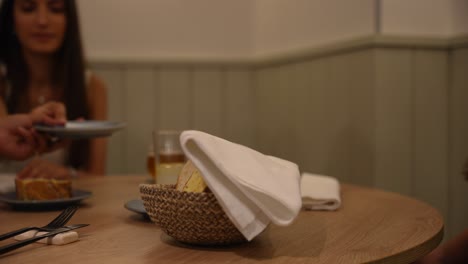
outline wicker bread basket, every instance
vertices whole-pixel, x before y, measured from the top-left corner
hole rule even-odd
[[[178,241],[191,244],[202,245],[228,245],[246,242],[244,237],[232,223],[219,205],[213,193],[193,193],[180,191],[176,190],[174,185],[146,184],[140,184],[140,193],[146,210],[152,221],[159,225],[166,234]]]

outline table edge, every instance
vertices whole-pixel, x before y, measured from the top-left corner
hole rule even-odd
[[[375,261],[371,261],[367,263],[384,264],[388,264],[411,263],[426,255],[436,248],[440,244],[443,239],[444,235],[444,224],[442,224],[440,230],[425,242],[414,247],[406,250],[386,257]]]

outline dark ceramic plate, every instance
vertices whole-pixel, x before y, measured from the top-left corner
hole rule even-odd
[[[129,210],[143,215],[147,215],[144,205],[142,200],[138,199],[133,199],[135,200],[131,200],[126,203],[125,203],[124,207]]]
[[[121,122],[105,121],[96,121],[89,120],[85,121],[69,121],[63,126],[35,125],[35,129],[38,131],[50,134],[52,136],[63,138],[79,139],[84,138],[107,137],[116,131],[123,128],[127,125]]]
[[[32,200],[28,201],[22,200],[17,199],[16,192],[14,191],[3,194],[0,194],[0,202],[6,203],[16,209],[35,210],[48,210],[61,209],[71,205],[76,204],[89,197],[93,194],[91,192],[82,190],[74,189],[76,190],[72,190],[72,196],[71,198],[51,200]]]

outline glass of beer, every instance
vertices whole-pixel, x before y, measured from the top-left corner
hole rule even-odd
[[[161,184],[176,184],[178,176],[185,162],[185,156],[182,150],[179,139],[181,131],[167,130],[161,131],[154,131],[153,136],[155,147],[155,155],[157,155],[156,176],[156,183]]]

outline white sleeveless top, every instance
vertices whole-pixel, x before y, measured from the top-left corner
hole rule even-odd
[[[15,175],[27,165],[34,157],[23,161],[4,160],[0,162],[0,173],[15,174]],[[48,161],[55,164],[64,165],[66,164],[67,151],[64,149],[59,149],[52,152],[41,154],[40,158]],[[91,70],[85,70],[85,81],[88,86],[92,75]],[[2,64],[0,64],[0,76],[5,76],[6,72]],[[7,82],[6,94],[8,98],[10,93],[11,87]]]

